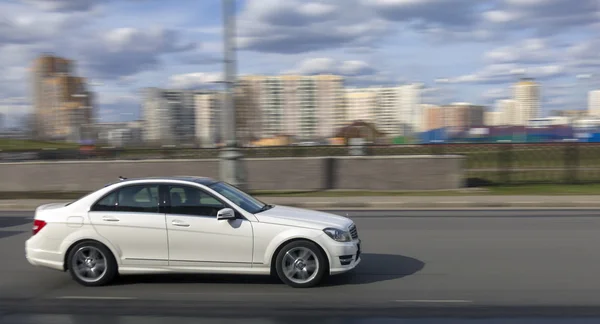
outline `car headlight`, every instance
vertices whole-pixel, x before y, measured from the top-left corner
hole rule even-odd
[[[349,232],[334,228],[327,228],[323,230],[326,234],[334,240],[340,242],[348,242],[352,241],[352,238]]]

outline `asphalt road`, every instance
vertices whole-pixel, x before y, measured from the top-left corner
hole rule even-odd
[[[514,323],[538,323],[530,316],[551,316],[557,320],[548,323],[588,323],[574,321],[573,316],[592,316],[589,323],[600,320],[600,251],[600,210],[573,210],[431,211],[364,211],[336,212],[355,219],[364,247],[363,263],[352,274],[333,277],[322,287],[300,290],[290,288],[272,279],[264,277],[173,275],[122,277],[113,287],[85,288],[73,283],[68,274],[30,266],[24,258],[24,242],[30,236],[31,213],[0,212],[0,323],[94,322],[135,323],[154,323],[155,316],[202,316],[209,323],[228,323],[238,317],[252,316],[259,323],[292,323],[300,317],[304,323],[307,315],[331,318],[331,323],[388,323],[389,317],[414,318],[401,323],[456,323],[448,319],[441,321],[431,318],[440,316],[457,318],[466,317],[529,316],[522,322],[515,319]],[[176,320],[163,317],[161,323]],[[183,319],[177,319],[179,323],[188,323]]]

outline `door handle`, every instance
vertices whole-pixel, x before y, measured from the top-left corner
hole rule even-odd
[[[120,220],[118,218],[105,216],[105,217],[102,218],[103,221],[112,222],[119,222]]]
[[[173,226],[185,227],[189,227],[191,225],[182,222],[180,221],[175,220],[171,222]]]

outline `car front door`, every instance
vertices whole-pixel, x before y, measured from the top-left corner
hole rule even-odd
[[[159,265],[164,266],[168,265],[168,249],[167,232],[164,213],[161,207],[159,193],[159,184],[140,184],[138,185],[130,185],[119,188],[100,199],[91,209],[89,213],[90,220],[97,232],[106,239],[121,253],[120,257],[123,265]]]
[[[202,189],[194,186],[178,185],[168,185],[166,189],[168,204],[166,213],[169,253],[169,265],[177,267],[218,267],[222,268],[233,267],[251,267],[253,250],[253,232],[252,223],[241,216],[231,220],[217,220],[217,211],[229,207]]]

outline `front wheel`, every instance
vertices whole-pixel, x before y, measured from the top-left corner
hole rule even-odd
[[[80,243],[72,249],[68,257],[69,263],[68,267],[71,275],[75,281],[85,286],[101,286],[109,283],[117,276],[117,267],[116,262],[110,250],[103,245],[93,241]]]
[[[276,270],[279,278],[288,285],[295,288],[307,288],[315,286],[320,283],[326,273],[328,267],[326,258],[315,243],[304,241],[296,241],[285,245],[280,251],[276,259]]]

